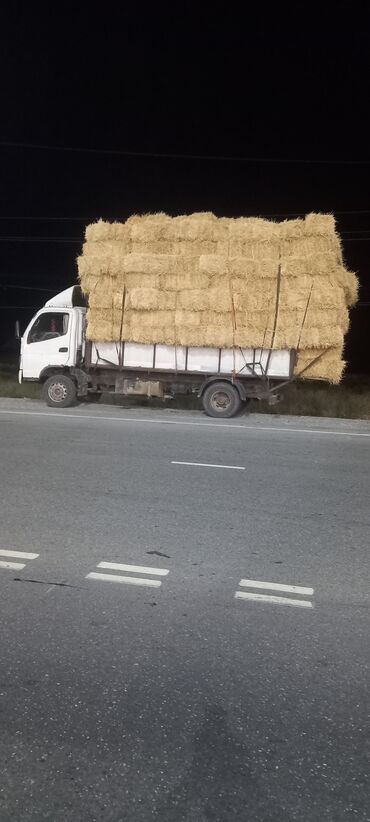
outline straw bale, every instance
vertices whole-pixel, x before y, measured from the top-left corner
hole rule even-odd
[[[339,310],[346,311],[346,301],[343,289],[332,284],[328,278],[297,278],[297,287],[292,289],[290,277],[281,283],[279,306],[282,308],[297,309],[304,312],[308,306],[309,311],[315,308],[322,309],[330,309],[334,306]]]
[[[177,344],[198,347],[208,346],[213,347],[219,347],[228,348],[233,347],[234,341],[234,336],[231,328],[215,326],[192,328],[185,326],[176,326],[176,338]]]
[[[114,240],[116,237],[116,223],[112,223],[100,220],[95,223],[91,224],[86,227],[85,234],[86,241],[90,243],[95,242],[102,240]]]
[[[173,255],[157,255],[132,253],[123,257],[122,262],[122,270],[132,273],[139,272],[145,274],[151,274],[158,275],[170,273],[173,269],[174,261]]]
[[[264,260],[269,261],[273,260],[277,263],[279,263],[281,258],[279,242],[275,241],[268,243],[259,242],[243,242],[241,245],[241,250],[239,255],[230,251],[230,256],[242,256],[248,259],[255,260]]]
[[[116,278],[117,287],[123,288],[124,286],[126,290],[137,288],[153,288],[157,289],[160,288],[160,276],[152,274],[136,272],[132,273],[121,272]]]
[[[111,290],[105,287],[104,284],[100,284],[90,293],[89,302],[90,310],[113,309],[121,310],[125,295],[123,291],[117,290]]]
[[[298,375],[308,366],[307,370],[301,377],[305,379],[322,379],[328,381],[333,384],[338,384],[342,377],[346,364],[342,357],[342,346],[325,350],[324,348],[318,349],[309,349],[299,352],[297,363],[295,367],[295,374]],[[316,359],[320,355],[320,359]]]
[[[199,267],[200,271],[204,272],[210,275],[215,275],[224,274],[228,269],[228,259],[226,255],[222,256],[218,254],[202,254],[199,258]]]
[[[174,252],[176,255],[197,256],[199,257],[205,254],[215,254],[217,249],[217,242],[210,240],[196,240],[192,241],[180,240],[174,245]]]
[[[229,232],[230,240],[240,240],[245,243],[258,244],[269,244],[279,240],[279,224],[260,218],[237,218],[230,220],[229,227]]]
[[[272,258],[256,259],[248,258],[239,256],[230,258],[228,266],[228,269],[231,274],[242,277],[244,280],[257,281],[260,279],[273,279],[276,281],[278,270],[279,261]]]
[[[133,253],[144,254],[176,254],[176,243],[166,240],[152,240],[149,246],[147,242],[135,239],[131,241],[131,249],[130,249]]]
[[[311,303],[306,314],[305,327],[322,327],[333,328],[336,326],[341,326],[345,321],[347,312],[342,309],[332,308],[325,309],[311,306]],[[278,326],[283,328],[295,325],[299,329],[301,328],[306,306],[303,310],[291,309],[287,310],[279,307],[278,316]]]
[[[88,311],[87,316],[87,339],[99,341],[117,341],[120,339],[121,327],[121,313],[107,310],[100,310],[99,312],[93,311]],[[123,323],[122,328],[122,339],[126,339],[130,331],[128,324]]]
[[[207,289],[210,284],[210,279],[207,274],[195,272],[194,273],[182,274],[174,274],[162,275],[160,278],[160,289],[166,291],[174,291],[190,289]]]
[[[211,213],[196,213],[191,215],[176,217],[164,224],[163,229],[163,237],[169,240],[176,241],[213,241],[215,242],[228,240],[228,226],[220,221]]]
[[[328,275],[336,271],[338,267],[336,254],[331,251],[314,254],[307,254],[305,257],[293,256],[281,259],[281,271],[284,276],[304,276],[309,275],[314,271],[318,276],[323,275]]]
[[[154,241],[165,239],[165,226],[171,223],[171,218],[162,212],[157,214],[133,215],[126,223],[129,228],[131,238],[133,242],[140,241],[149,244]]]
[[[338,326],[327,328],[325,326],[315,327],[304,326],[300,334],[300,346],[302,349],[311,348],[322,348],[339,347],[343,340],[343,330]],[[274,341],[274,348],[296,348],[298,343],[300,330],[295,326],[288,326],[284,328],[277,329]]]
[[[227,240],[223,240],[215,242],[215,247],[214,252],[216,255],[229,257],[230,242],[228,238]]]
[[[199,315],[200,320],[199,325],[204,328],[209,327],[222,327],[228,329],[232,328],[234,320],[233,314],[234,313],[230,310],[224,313],[220,318],[220,314],[218,311],[210,310],[206,310],[201,312],[185,312],[190,316]]]
[[[111,223],[101,220],[86,227],[85,234],[86,243],[89,245],[93,243],[94,245],[103,242],[110,242],[119,241],[127,245],[130,243],[130,232],[127,223],[123,223],[115,222]]]
[[[231,307],[231,297],[230,292],[223,289],[211,288],[207,290],[202,289],[184,290],[179,291],[177,304],[179,308],[191,311],[196,311],[213,310],[219,312],[222,316],[222,313],[230,311]]]
[[[286,258],[297,257],[301,257],[305,258],[309,255],[315,255],[319,253],[324,253],[331,252],[338,255],[339,243],[336,237],[331,235],[325,236],[310,236],[299,239],[293,241],[289,239],[281,241],[277,246],[280,251],[280,257],[282,261]]]
[[[128,290],[127,301],[127,307],[133,309],[150,311],[173,310],[176,308],[176,292],[166,292],[153,288],[136,288]]]
[[[125,340],[129,342],[140,342],[144,344],[160,344],[171,345],[180,344],[176,337],[176,332],[174,324],[155,326],[147,328],[142,325],[138,320],[130,324],[130,328]]]
[[[338,282],[342,287],[345,294],[348,308],[355,305],[358,299],[359,283],[356,275],[352,272],[341,266],[337,269],[335,276],[332,274],[330,279],[333,283]]]
[[[306,235],[321,235],[325,236],[335,233],[335,220],[332,214],[315,213],[307,214],[304,219]]]
[[[121,264],[118,258],[113,255],[102,257],[82,256],[78,258],[78,268],[80,279],[88,275],[96,276],[108,274],[115,276],[119,275],[121,268]]]
[[[175,326],[176,317],[173,311],[169,310],[144,311],[132,310],[128,310],[126,319],[131,328],[140,326],[146,334],[150,328],[158,328],[162,326]]]
[[[89,296],[88,338],[116,340],[122,329],[122,339],[138,342],[157,342],[198,346],[293,347],[300,341],[300,364],[307,353],[325,351],[325,355],[306,375],[337,381],[343,368],[342,353],[343,339],[349,323],[348,307],[356,302],[358,285],[356,276],[344,268],[339,240],[332,215],[311,214],[302,219],[274,222],[257,218],[219,218],[207,213],[171,218],[164,214],[133,216],[124,223],[98,222],[86,229],[86,241],[78,261],[78,271],[82,289]],[[275,324],[276,299],[279,267],[281,275],[278,313]]]
[[[181,309],[177,309],[174,315],[176,328],[181,326],[185,326],[191,328],[198,327],[204,324],[204,319],[208,312],[204,312],[198,311],[197,312],[191,311],[186,311]]]

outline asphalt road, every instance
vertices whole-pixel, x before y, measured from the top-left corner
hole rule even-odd
[[[0,697],[0,822],[151,822],[335,822],[370,819],[370,727],[369,674],[370,652],[369,536],[370,423],[332,420],[253,416],[220,423],[195,412],[155,412],[91,406],[56,412],[35,401],[0,400],[0,484],[1,506],[0,559],[1,628]]]

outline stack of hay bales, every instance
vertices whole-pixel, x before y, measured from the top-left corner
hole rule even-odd
[[[332,215],[311,214],[302,219],[274,222],[258,218],[217,218],[210,212],[172,218],[164,214],[132,216],[124,223],[98,222],[87,227],[85,243],[78,264],[80,282],[89,302],[87,333],[89,339],[97,341],[124,341],[195,346],[291,349],[299,349],[296,374],[305,369],[304,377],[326,379],[333,383],[339,382],[345,365],[342,359],[344,337],[349,325],[348,308],[356,302],[358,285],[356,276],[344,267],[339,239]]]

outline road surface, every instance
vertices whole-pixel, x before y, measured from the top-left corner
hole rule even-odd
[[[0,820],[27,822],[237,822],[335,822],[370,819],[369,784],[370,764],[369,703],[370,623],[369,565],[370,521],[369,503],[370,423],[252,415],[220,423],[198,413],[87,406],[57,412],[35,401],[0,400],[0,486],[2,515],[0,541],[1,640],[0,696]]]

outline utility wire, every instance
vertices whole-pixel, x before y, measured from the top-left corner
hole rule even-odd
[[[29,242],[42,243],[46,242],[55,243],[67,243],[82,244],[84,238],[74,238],[52,237],[41,237],[19,236],[0,236],[0,242]]]
[[[276,164],[293,164],[304,165],[308,164],[331,165],[370,165],[370,159],[324,159],[302,158],[298,159],[294,158],[256,157],[217,155],[185,154],[181,153],[132,151],[119,149],[91,148],[71,146],[62,146],[5,141],[0,141],[0,148],[11,148],[35,150],[107,155],[143,158],[186,160],[230,162],[236,162]]]
[[[52,243],[73,244],[82,245],[84,241],[83,237],[77,238],[49,237],[8,236],[0,236],[0,242],[7,243],[24,243],[28,242],[33,243]],[[370,236],[364,237],[353,237],[343,236],[346,232],[341,232],[344,242],[353,242],[370,241]],[[347,232],[352,234],[354,232]]]
[[[109,216],[96,215],[83,217],[71,216],[0,216],[0,221],[29,222],[33,221],[46,222],[64,221],[65,222],[95,222],[101,219],[114,222],[127,219],[127,216],[123,217],[119,215]],[[251,215],[241,215],[247,217],[249,216],[254,217],[298,217],[306,215],[307,211],[295,211],[297,212],[274,213],[267,213],[255,212]],[[370,210],[337,210],[329,209],[323,213],[332,213],[339,216],[346,215],[355,215],[370,214]]]
[[[40,287],[32,286],[14,285],[0,282],[0,288],[4,288],[5,289],[7,288],[21,290],[27,290],[38,291],[42,292],[55,293],[55,289],[44,288]]]

